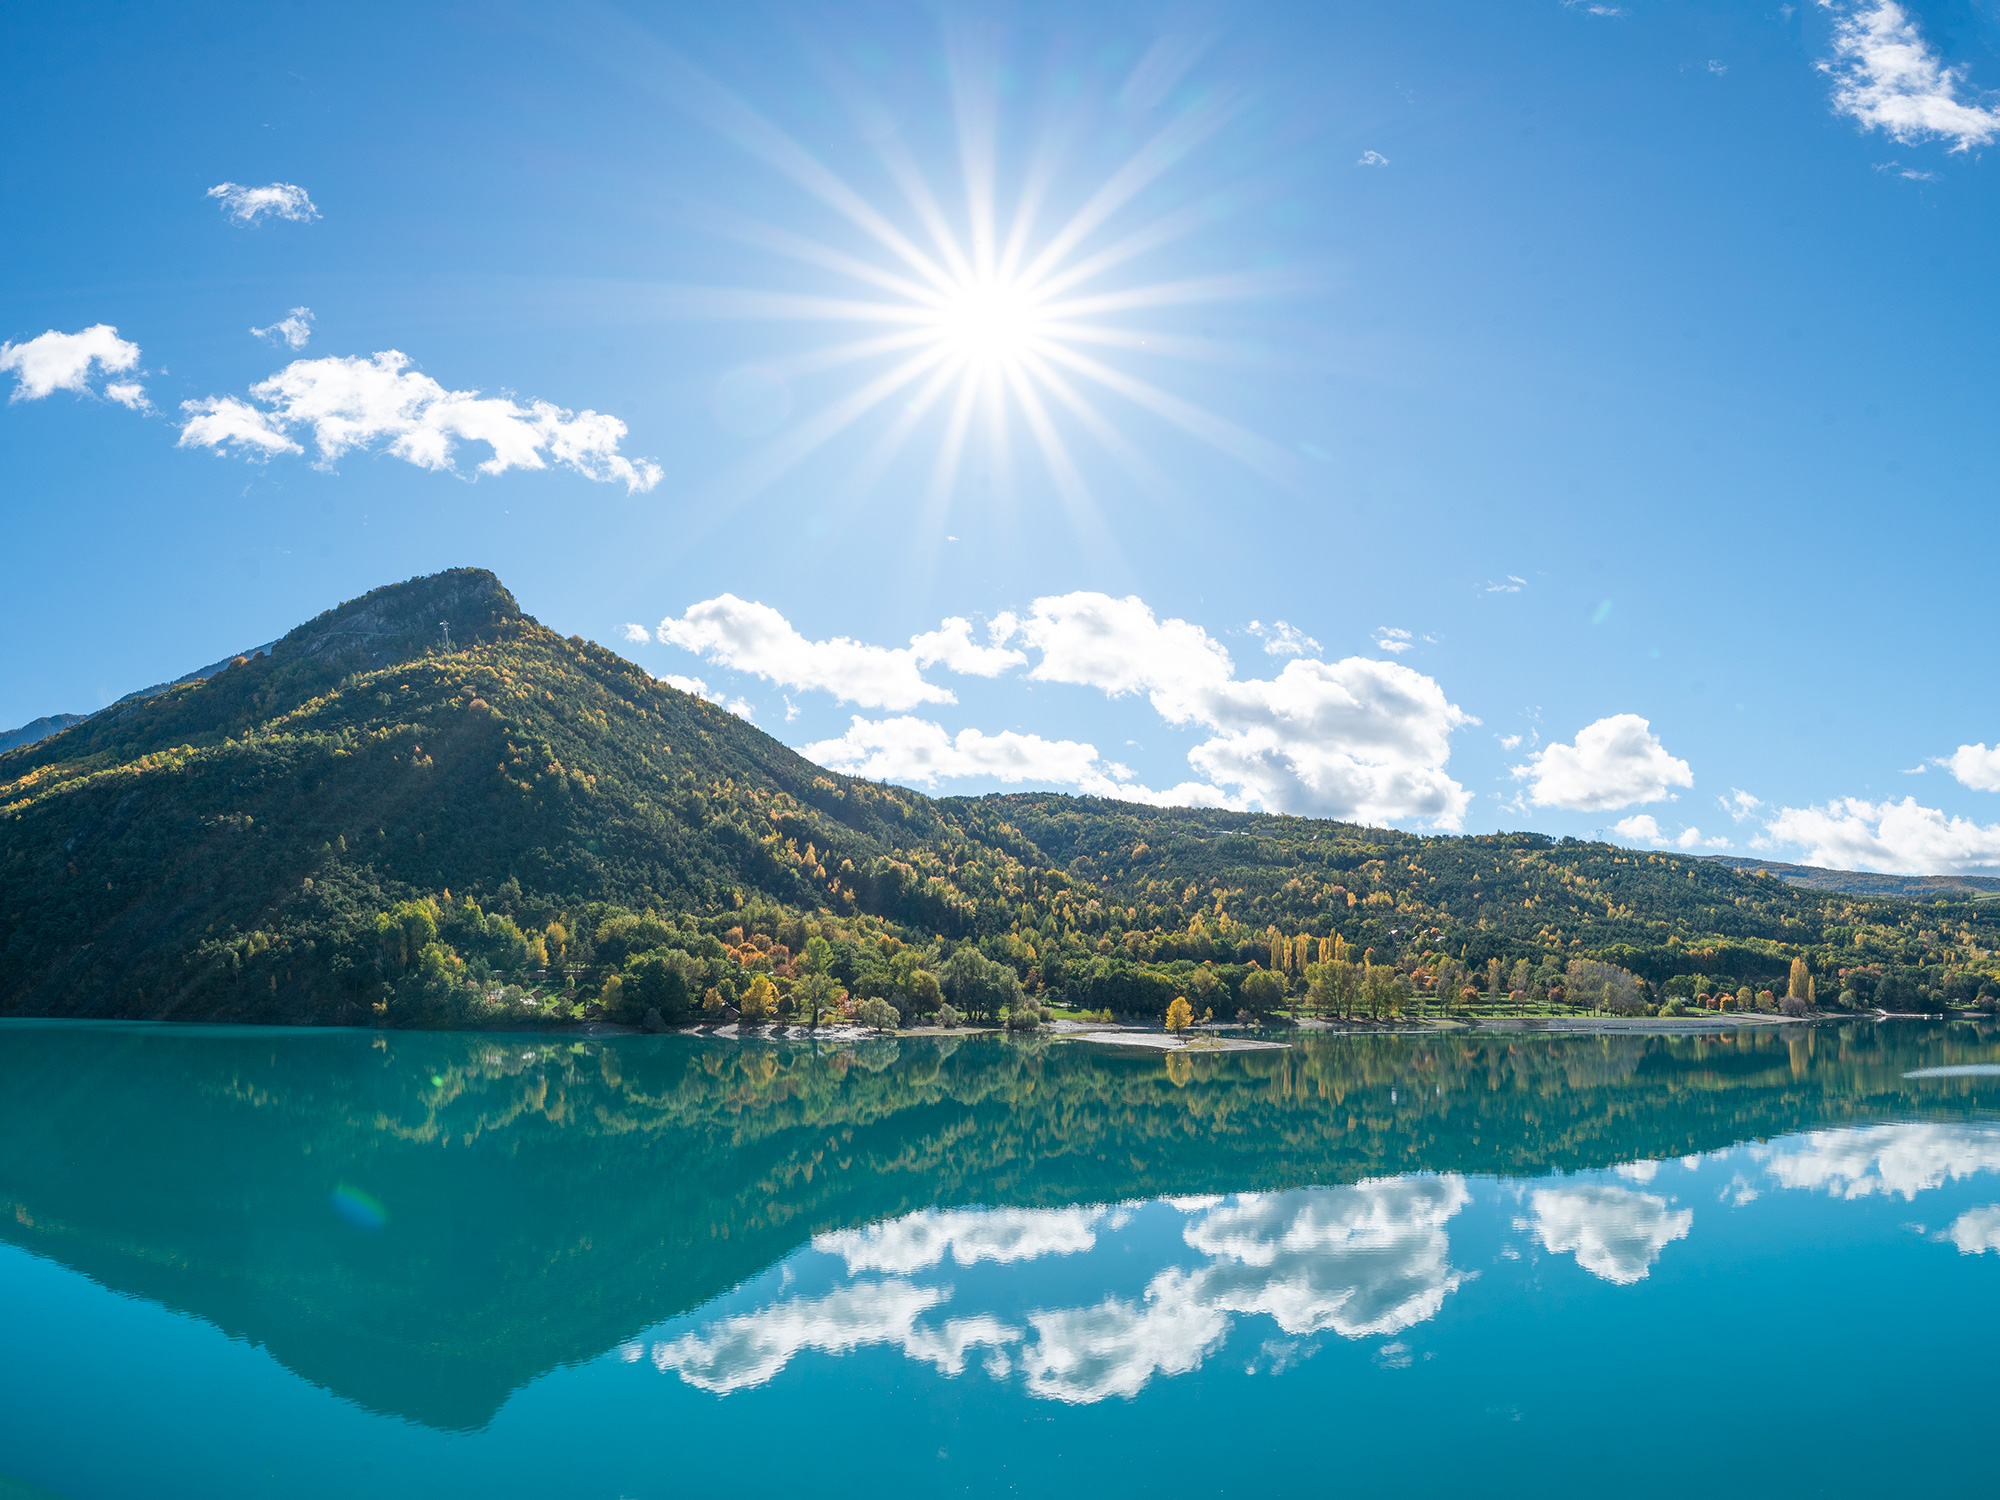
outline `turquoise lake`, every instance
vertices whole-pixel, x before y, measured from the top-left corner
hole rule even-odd
[[[861,1044],[0,1023],[0,1498],[488,1496],[1389,1494],[1856,1495],[1990,1492],[2000,1305],[2000,1028],[1900,1021],[1668,1036],[1303,1036],[1287,1051],[1187,1059],[1045,1040],[907,1038]]]

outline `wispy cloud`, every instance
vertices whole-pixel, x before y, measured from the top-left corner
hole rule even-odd
[[[1516,575],[1506,575],[1504,581],[1490,582],[1486,587],[1486,593],[1519,593],[1526,585],[1526,580]]]
[[[1960,95],[1965,79],[1963,68],[1946,66],[1901,5],[1892,0],[1879,0],[1838,15],[1834,30],[1834,58],[1819,65],[1833,79],[1835,111],[1853,118],[1866,129],[1879,129],[1901,143],[1933,139],[1952,140],[1955,153],[1987,144],[2000,132],[2000,111],[1969,103]]]
[[[311,336],[314,315],[308,307],[292,307],[287,317],[263,328],[252,327],[249,331],[254,336],[280,342],[295,350],[303,348]]]
[[[1253,619],[1247,628],[1249,633],[1263,640],[1265,652],[1272,655],[1289,656],[1319,655],[1321,648],[1318,641],[1283,620],[1278,620],[1267,626]]]
[[[293,184],[275,182],[261,187],[250,187],[225,181],[207,190],[206,197],[218,199],[224,216],[241,226],[254,226],[262,217],[271,216],[295,222],[309,222],[320,217],[319,211],[303,188]]]
[[[1378,628],[1375,638],[1377,648],[1395,655],[1410,650],[1415,641],[1411,630],[1385,626]]]
[[[1381,167],[1389,164],[1388,158],[1380,153],[1371,149],[1364,152],[1356,161],[1356,166]]]

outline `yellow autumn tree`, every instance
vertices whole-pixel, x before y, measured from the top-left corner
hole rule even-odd
[[[1166,1029],[1172,1033],[1182,1032],[1192,1024],[1193,1019],[1191,1006],[1184,996],[1176,996],[1167,1009],[1165,1021]]]
[[[739,1013],[742,1021],[751,1024],[758,1024],[768,1019],[774,1009],[777,993],[768,975],[759,973],[739,1001]]]

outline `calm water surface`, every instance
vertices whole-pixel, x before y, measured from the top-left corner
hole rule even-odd
[[[1054,1042],[896,1040],[862,1045],[189,1029],[0,1022],[0,1497],[702,1496],[1443,1494],[1818,1495],[1993,1491],[2000,1246],[2000,1031],[1966,1023],[1868,1024],[1688,1037],[1305,1038],[1290,1051],[1188,1061]]]

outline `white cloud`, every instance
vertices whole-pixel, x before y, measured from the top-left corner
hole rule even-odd
[[[260,338],[271,338],[275,342],[282,342],[294,350],[305,347],[311,335],[314,316],[308,307],[292,307],[287,317],[263,328],[250,328],[250,334]]]
[[[1946,66],[1896,0],[1878,0],[1837,18],[1834,33],[1835,60],[1821,65],[1834,81],[1834,108],[1869,129],[1880,129],[1898,141],[1908,143],[1932,137],[1955,141],[1954,152],[1989,143],[2000,130],[2000,112],[1965,102],[1960,96],[1964,70]]]
[[[1399,654],[1410,649],[1413,643],[1412,633],[1408,630],[1385,626],[1378,629],[1375,640],[1377,648],[1394,654]]]
[[[1523,736],[1518,733],[1496,737],[1502,749],[1510,751],[1518,748],[1523,743]]]
[[[1983,1125],[1915,1123],[1818,1131],[1772,1147],[1766,1170],[1782,1187],[1815,1191],[1850,1200],[1876,1195],[1899,1195],[1907,1201],[1946,1182],[2000,1170],[2000,1129]]]
[[[1979,1254],[1991,1251],[2000,1252],[2000,1205],[1988,1205],[1964,1212],[1944,1231],[1940,1238],[1954,1244],[1962,1254]]]
[[[1949,758],[1941,758],[1937,763],[1946,767],[1960,783],[1975,790],[2000,791],[2000,742],[1990,749],[1983,743],[1975,745],[1961,745]]]
[[[956,616],[902,648],[877,647],[845,638],[810,641],[773,608],[728,594],[693,605],[682,618],[661,621],[659,639],[790,688],[821,688],[860,706],[897,710],[957,700],[951,691],[923,676],[929,664],[990,677],[1027,661],[1022,647],[1041,653],[1028,679],[1094,687],[1114,697],[1141,692],[1168,722],[1213,730],[1187,757],[1209,783],[1187,782],[1160,793],[1133,783],[1126,768],[1102,759],[1090,744],[1014,732],[947,731],[925,719],[854,720],[846,735],[806,747],[808,756],[858,775],[932,784],[949,777],[996,776],[1009,781],[1048,781],[1098,795],[1173,805],[1246,805],[1378,823],[1421,816],[1441,828],[1459,828],[1470,795],[1444,772],[1452,730],[1478,721],[1446,700],[1436,681],[1399,664],[1356,657],[1333,663],[1295,657],[1273,679],[1239,681],[1228,652],[1200,627],[1178,619],[1159,620],[1140,598],[1077,593],[1036,600],[1025,618],[1003,613],[991,622],[985,647],[973,643],[969,623]]]
[[[183,411],[187,414],[177,446],[221,448],[234,442],[239,452],[252,452],[266,457],[278,453],[303,453],[302,447],[285,434],[281,427],[270,415],[234,397],[219,397],[197,402],[183,402]]]
[[[59,389],[90,395],[89,374],[94,364],[106,375],[130,370],[140,362],[139,345],[118,337],[115,326],[99,323],[71,335],[51,329],[26,342],[0,344],[0,372],[12,372],[17,382],[10,400],[39,400]],[[123,404],[143,406],[145,398],[137,385],[121,384],[104,392]],[[138,393],[135,401],[124,393]]]
[[[208,190],[206,196],[219,199],[224,215],[239,225],[250,226],[266,215],[296,222],[309,222],[319,217],[319,212],[303,188],[288,183],[273,183],[253,188],[225,181]]]
[[[1373,150],[1367,150],[1356,160],[1356,165],[1361,166],[1377,167],[1389,165],[1388,159],[1383,155]]]
[[[1732,788],[1729,796],[1717,799],[1718,805],[1738,823],[1744,822],[1764,804],[1757,798],[1744,790]]]
[[[1020,1333],[990,1318],[954,1321],[937,1330],[919,1326],[916,1319],[949,1298],[948,1290],[890,1280],[846,1286],[817,1299],[793,1299],[750,1314],[732,1317],[652,1349],[652,1362],[663,1372],[673,1372],[695,1387],[721,1395],[766,1383],[800,1353],[811,1350],[842,1354],[870,1344],[897,1344],[909,1356],[935,1364],[948,1375],[960,1372],[967,1347],[1015,1341]]]
[[[675,688],[722,707],[742,718],[754,722],[755,716],[754,707],[741,697],[729,701],[723,692],[713,689],[701,679],[671,674],[666,674],[655,679]]]
[[[1077,1404],[1137,1395],[1156,1374],[1172,1375],[1190,1372],[1223,1340],[1231,1323],[1222,1311],[1199,1304],[1188,1296],[1190,1277],[1172,1268],[1154,1277],[1137,1304],[1113,1297],[1092,1308],[1037,1312],[1028,1318],[1035,1338],[1020,1354],[1028,1391],[1035,1396]]]
[[[1612,1169],[1620,1176],[1642,1185],[1650,1182],[1657,1176],[1661,1163],[1656,1160],[1640,1160],[1617,1165]]]
[[[1021,639],[1043,653],[1030,679],[1096,687],[1112,696],[1142,692],[1170,724],[1201,723],[1218,733],[1189,752],[1189,762],[1212,780],[1269,809],[1378,823],[1423,816],[1442,829],[1460,827],[1470,795],[1444,772],[1452,730],[1477,721],[1447,700],[1435,680],[1395,663],[1355,657],[1332,663],[1294,658],[1274,679],[1238,681],[1228,652],[1199,627],[1178,619],[1159,620],[1137,596],[1118,599],[1093,592],[1038,599],[1018,628]]]
[[[1687,763],[1668,754],[1644,717],[1621,713],[1599,720],[1580,731],[1573,745],[1551,744],[1512,771],[1513,776],[1533,782],[1527,798],[1535,805],[1585,811],[1610,810],[1668,798],[1671,787],[1692,787],[1693,777]]]
[[[1318,641],[1283,620],[1278,620],[1268,627],[1253,619],[1247,628],[1249,633],[1262,639],[1266,654],[1282,656],[1318,655],[1322,649]]]
[[[1198,626],[1176,618],[1160,621],[1138,596],[1116,599],[1100,593],[1080,592],[1036,599],[1030,617],[1017,625],[1020,636],[1043,654],[1030,676],[1033,680],[1092,686],[1114,697],[1129,693],[1148,692],[1155,708],[1173,723],[1194,717],[1196,701],[1229,681],[1235,669],[1226,650]]]
[[[1516,575],[1507,575],[1504,582],[1490,582],[1486,587],[1486,593],[1519,593],[1525,586],[1525,580]]]
[[[1209,1211],[1184,1229],[1185,1242],[1214,1259],[1193,1275],[1185,1291],[1189,1299],[1223,1311],[1270,1316],[1285,1333],[1296,1337],[1329,1330],[1355,1339],[1388,1335],[1432,1318],[1465,1277],[1451,1266],[1445,1226],[1471,1199],[1462,1177],[1450,1174],[1372,1180],[1351,1186],[1238,1197]]]
[[[691,606],[680,619],[664,618],[657,629],[660,640],[696,653],[727,668],[748,672],[793,689],[818,688],[832,693],[838,700],[876,708],[903,709],[922,703],[953,703],[954,693],[923,678],[916,648],[883,648],[840,637],[818,641],[807,640],[774,608],[726,593]]]
[[[636,644],[650,643],[653,638],[645,626],[634,623],[628,622],[622,626],[623,637],[628,642]]]
[[[1530,1199],[1536,1236],[1552,1254],[1573,1253],[1580,1266],[1603,1279],[1623,1286],[1644,1279],[1666,1244],[1687,1236],[1694,1216],[1689,1209],[1672,1210],[1662,1197],[1611,1186],[1585,1185],[1573,1187],[1535,1190]]]
[[[1613,832],[1628,843],[1649,844],[1655,847],[1666,847],[1671,844],[1683,849],[1702,847],[1718,848],[1727,847],[1729,841],[1725,838],[1715,837],[1704,839],[1698,827],[1688,826],[1670,838],[1661,829],[1656,819],[1650,814],[1638,814],[1624,818],[1613,824]]]
[[[980,647],[971,641],[969,621],[959,617],[946,618],[937,630],[912,637],[910,645],[915,661],[922,666],[939,664],[954,672],[983,677],[995,677],[1013,667],[1026,665],[1027,659],[1024,654],[1001,644],[1011,632],[1011,617],[1004,616],[989,628],[989,637],[995,644]]]
[[[146,412],[153,410],[141,384],[134,382],[113,382],[107,384],[102,392],[105,398],[136,411]]]
[[[1856,868],[1908,874],[1964,873],[2000,867],[2000,825],[1983,825],[1919,805],[1913,796],[1899,802],[1870,803],[1858,798],[1838,799],[1822,807],[1782,808],[1765,825],[1770,840],[1804,847],[1804,862],[1836,868]]]
[[[541,470],[552,460],[600,482],[623,481],[630,492],[651,490],[663,476],[656,463],[626,458],[616,451],[627,430],[620,419],[588,410],[576,414],[540,400],[523,407],[510,398],[481,398],[476,391],[449,391],[428,376],[408,370],[409,357],[390,349],[371,358],[335,357],[297,361],[252,388],[251,394],[271,409],[262,410],[229,396],[186,402],[180,446],[221,448],[230,443],[258,458],[301,449],[286,429],[309,428],[325,466],[352,450],[385,441],[390,454],[423,468],[455,473],[454,452],[459,441],[486,443],[493,456],[476,466],[479,473],[498,474],[514,468]]]
[[[850,1275],[869,1270],[901,1275],[939,1265],[948,1256],[961,1267],[987,1260],[1007,1264],[1048,1255],[1086,1252],[1096,1245],[1096,1225],[1107,1215],[1103,1207],[1073,1206],[1053,1210],[1009,1209],[925,1210],[863,1228],[815,1235],[813,1249],[844,1258]]]
[[[970,727],[952,737],[938,724],[909,717],[870,721],[855,715],[845,736],[804,746],[801,753],[819,764],[859,777],[933,786],[942,778],[992,777],[1011,783],[1034,781],[1081,787],[1095,794],[1116,795],[1116,788],[1091,744],[1007,731],[991,735]]]

